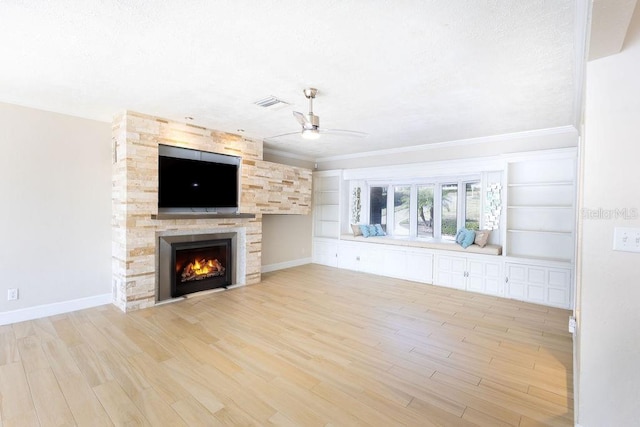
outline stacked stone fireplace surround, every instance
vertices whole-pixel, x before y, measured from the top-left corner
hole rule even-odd
[[[255,284],[261,281],[262,214],[310,214],[312,170],[263,161],[262,142],[239,136],[132,112],[125,112],[114,119],[112,130],[113,158],[112,177],[112,250],[113,301],[123,312],[156,305],[159,236],[165,234],[199,234],[243,231],[245,238],[243,264],[244,277],[238,277],[238,284]],[[164,219],[157,217],[158,144],[169,145],[242,157],[241,197],[240,213],[254,214],[254,218],[212,218]]]

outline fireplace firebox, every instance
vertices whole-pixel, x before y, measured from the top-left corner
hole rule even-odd
[[[219,239],[207,241],[172,244],[172,263],[174,272],[171,285],[171,297],[176,297],[200,291],[229,286],[231,282],[231,239]]]
[[[157,301],[162,301],[180,297],[192,293],[220,288],[226,288],[237,283],[236,269],[237,265],[237,233],[217,233],[182,235],[159,235],[157,290]]]

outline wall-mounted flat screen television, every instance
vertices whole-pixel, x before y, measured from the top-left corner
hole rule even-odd
[[[158,204],[159,212],[208,212],[237,213],[240,199],[240,174],[241,158],[239,157],[163,145],[159,145],[158,174]]]

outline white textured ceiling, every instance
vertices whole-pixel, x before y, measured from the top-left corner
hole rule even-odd
[[[174,1],[170,0],[71,0],[41,1],[3,0],[0,4],[0,101],[106,121],[125,109],[182,121],[191,115],[194,124],[230,132],[245,129],[244,135],[260,139],[299,129],[291,111],[308,111],[302,89],[312,85],[320,90],[314,106],[322,127],[363,131],[370,135],[361,139],[325,136],[314,142],[298,138],[266,140],[265,147],[314,158],[570,125],[575,125],[576,27],[575,0],[485,0],[397,0],[393,1],[339,0],[215,0]],[[273,112],[256,106],[252,103],[271,94],[292,104]]]

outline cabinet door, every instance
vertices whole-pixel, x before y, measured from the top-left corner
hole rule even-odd
[[[546,299],[545,296],[547,285],[547,271],[546,267],[528,266],[527,272],[526,300],[531,302],[544,303]]]
[[[319,264],[327,265],[328,266],[337,267],[337,259],[338,246],[337,242],[314,241],[313,246],[313,262]]]
[[[500,262],[469,259],[467,266],[468,277],[467,280],[467,290],[494,295],[502,295],[502,281],[501,266]]]
[[[381,256],[380,264],[377,269],[383,268],[382,272],[376,274],[382,274],[386,276],[400,278],[406,278],[406,265],[407,267],[406,251],[402,250],[385,248],[384,250],[379,252]]]
[[[344,243],[340,243],[338,249],[338,257],[337,266],[341,268],[353,270],[360,270],[360,251],[357,245],[352,245]]]
[[[467,290],[471,291],[485,293],[484,275],[484,263],[480,261],[474,260],[469,260],[467,266],[468,277],[467,284]]]
[[[503,286],[504,280],[502,272],[502,266],[500,262],[486,262],[484,267],[485,279],[485,292],[492,295],[501,296],[503,295]]]
[[[508,279],[506,287],[506,296],[515,299],[524,300],[526,296],[526,288],[527,266],[518,264],[506,264],[506,275]]]
[[[426,283],[433,283],[433,254],[421,251],[407,251],[406,258],[406,270],[405,277],[410,280]]]
[[[569,269],[549,268],[548,275],[548,279],[547,302],[551,305],[563,307],[567,308],[571,306],[571,273]]]
[[[465,290],[465,283],[466,258],[445,256],[439,256],[438,259],[436,284],[438,285]]]
[[[506,274],[508,278],[507,291],[507,296],[516,299],[564,308],[570,308],[572,291],[571,269],[567,268],[560,268],[543,266],[511,263],[506,263]]]
[[[378,275],[389,276],[386,266],[386,262],[385,255],[387,254],[388,250],[380,245],[363,244],[365,245],[361,245],[359,257],[360,267],[360,271]]]

